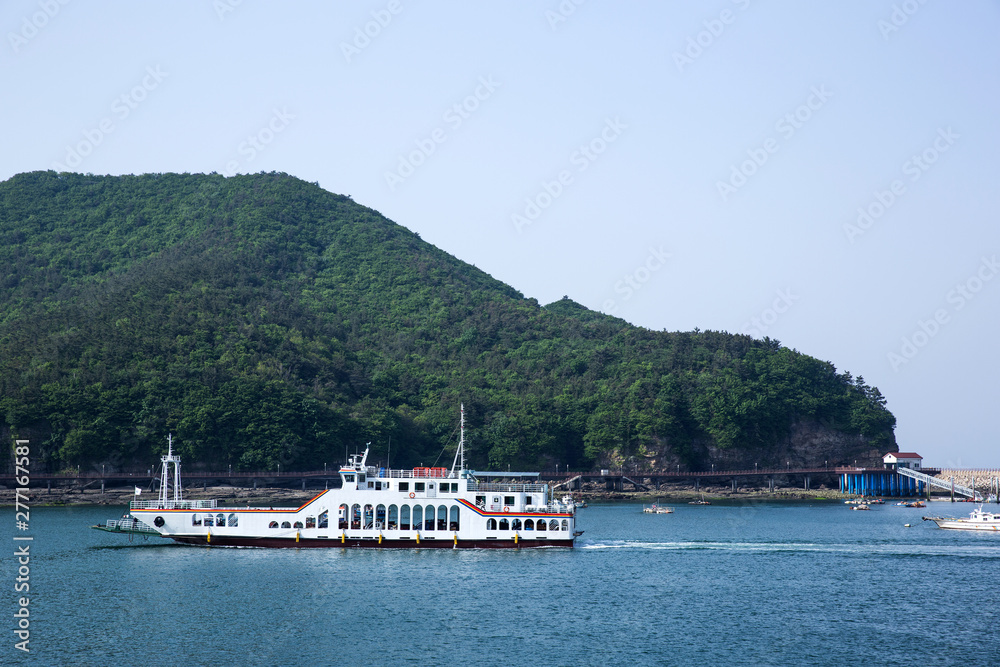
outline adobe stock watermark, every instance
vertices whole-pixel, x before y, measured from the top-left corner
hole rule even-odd
[[[916,14],[922,6],[926,4],[928,0],[905,0],[901,3],[897,4],[893,4],[893,10],[888,19],[881,19],[877,22],[877,26],[885,41],[888,41],[891,34],[896,32],[908,22],[910,18]]]
[[[552,31],[556,31],[559,26],[567,21],[576,11],[579,6],[585,4],[586,0],[562,0],[555,9],[546,10],[545,17]]]
[[[702,22],[704,29],[687,39],[686,47],[681,51],[674,51],[672,56],[679,72],[683,73],[685,67],[693,65],[696,60],[722,36],[726,29],[736,21],[737,14],[728,8],[722,10],[717,17],[707,19]],[[751,4],[751,0],[731,0],[741,11],[745,11]]]
[[[83,139],[75,144],[66,146],[65,163],[53,162],[52,169],[63,172],[74,170],[82,164],[85,158],[92,154],[96,148],[102,144],[107,136],[113,133],[117,127],[116,122],[123,122],[149,97],[150,93],[158,88],[169,74],[158,66],[146,66],[146,74],[138,84],[114,99],[110,106],[110,115],[97,122],[95,126],[82,130]]]
[[[220,22],[225,20],[227,14],[234,12],[243,2],[243,0],[213,0],[213,7]]]
[[[748,158],[738,165],[731,165],[731,172],[728,181],[717,181],[716,186],[723,202],[727,201],[731,195],[736,194],[780,148],[780,142],[772,136],[763,141],[762,147],[747,149]],[[774,128],[784,140],[790,139],[822,108],[833,95],[824,85],[811,87],[810,93],[802,104],[779,118],[774,124]]]
[[[384,171],[384,177],[390,191],[394,191],[435,153],[439,145],[447,140],[448,132],[445,128],[437,127],[425,137],[414,140],[415,149],[404,155],[398,155],[398,162],[395,171]],[[442,119],[453,133],[479,109],[481,104],[490,98],[501,85],[490,76],[478,78],[478,84],[472,93],[459,102],[452,105],[442,114]]]
[[[910,335],[902,337],[898,351],[887,352],[887,361],[895,373],[901,366],[909,363],[952,319],[952,315],[964,309],[976,296],[1000,271],[1000,265],[995,254],[989,258],[983,257],[978,268],[969,278],[953,287],[945,296],[945,301],[952,307],[940,307],[926,320],[918,319],[916,328]]]
[[[22,533],[13,537],[15,545],[13,565],[17,566],[13,590],[23,595],[17,599],[17,610],[13,615],[16,627],[13,632],[20,641],[14,644],[16,649],[28,653],[30,638],[30,599],[26,594],[30,593],[30,544],[26,543],[33,541],[33,536],[27,533],[30,529],[30,511],[28,494],[30,479],[30,449],[28,440],[15,440],[14,454],[15,472],[15,528]]]
[[[753,317],[748,321],[744,323],[741,329],[742,333],[757,338],[764,338],[767,332],[792,306],[800,297],[793,294],[790,288],[776,290],[775,297],[770,306],[762,310],[758,316]]]
[[[236,174],[241,166],[252,161],[272,143],[278,135],[284,131],[295,117],[284,108],[280,109],[273,108],[271,117],[263,126],[240,143],[237,148],[237,153],[244,158],[228,161],[222,171],[223,175],[230,177]]]
[[[902,179],[894,179],[885,190],[876,190],[872,201],[865,206],[857,208],[856,224],[845,223],[843,228],[848,241],[854,245],[855,238],[862,235],[874,225],[907,191],[907,187]],[[917,182],[930,167],[937,162],[941,155],[949,150],[960,136],[949,127],[937,129],[937,136],[931,145],[918,154],[914,154],[901,165],[902,175],[908,176],[911,183]]]
[[[559,171],[552,181],[543,180],[536,194],[525,198],[525,204],[523,212],[511,214],[511,220],[517,232],[522,233],[523,228],[534,223],[546,209],[565,192],[566,188],[575,182],[573,171],[568,168]],[[604,154],[610,145],[618,140],[623,132],[628,126],[616,117],[606,119],[604,126],[598,135],[585,144],[581,144],[569,157],[570,164],[576,168],[576,173],[583,173]]]
[[[399,15],[404,10],[400,0],[390,0],[383,9],[375,10],[370,13],[372,20],[367,22],[362,26],[355,27],[353,38],[350,42],[342,41],[339,45],[347,63],[351,63],[353,58],[361,54],[375,39],[381,35],[383,30],[391,24],[395,16]]]
[[[614,292],[621,295],[621,302],[626,302],[648,282],[654,274],[664,267],[672,255],[666,252],[662,245],[658,247],[649,246],[647,256],[642,263],[615,283]],[[619,303],[616,299],[606,299],[602,305],[602,311],[610,315],[618,311]]]
[[[38,35],[59,13],[62,7],[69,4],[70,0],[40,0],[38,4],[39,10],[23,17],[20,28],[16,33],[12,31],[8,31],[8,39],[14,53],[18,54],[23,47],[27,46],[28,42]]]

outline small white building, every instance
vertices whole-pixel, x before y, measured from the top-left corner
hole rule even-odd
[[[922,457],[915,453],[891,452],[883,456],[883,461],[886,468],[896,469],[897,468],[906,468],[914,470],[921,470]]]

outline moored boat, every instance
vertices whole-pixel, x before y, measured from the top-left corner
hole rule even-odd
[[[168,439],[168,454],[162,457],[160,495],[156,501],[132,501],[129,520],[116,520],[112,532],[131,531],[156,534],[182,543],[215,546],[438,548],[494,548],[571,547],[582,531],[576,531],[575,503],[555,501],[548,485],[538,481],[538,473],[478,473],[464,468],[464,429],[452,469],[442,468],[391,469],[366,465],[369,449],[354,455],[339,470],[341,486],[324,491],[299,507],[219,507],[216,500],[184,500],[181,495],[180,458],[172,453],[172,439]],[[168,500],[168,488],[173,488],[173,498]]]
[[[1000,531],[1000,513],[986,512],[981,506],[975,510],[966,518],[923,517],[923,520],[935,522],[940,528],[966,530],[989,531]]]

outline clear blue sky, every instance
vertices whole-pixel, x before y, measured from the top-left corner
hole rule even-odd
[[[767,335],[879,386],[897,418],[900,450],[920,452],[929,466],[1000,467],[995,411],[1000,373],[1000,227],[997,223],[1000,165],[1000,4],[986,1],[852,0],[838,3],[712,2],[455,2],[255,3],[226,0],[192,3],[14,1],[3,4],[0,64],[4,85],[2,179],[29,170],[58,169],[97,173],[282,171],[349,195],[544,304],[564,296],[657,331],[707,329]]]

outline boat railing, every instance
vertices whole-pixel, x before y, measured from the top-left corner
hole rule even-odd
[[[127,519],[112,519],[106,521],[106,528],[111,531],[124,531],[150,533],[159,533],[154,528],[136,519],[131,518]]]
[[[498,492],[508,492],[515,493],[519,492],[534,493],[544,492],[548,489],[546,484],[516,483],[474,482],[470,481],[467,487],[469,491]]]
[[[169,500],[164,503],[158,500],[136,501],[130,501],[130,509],[162,509],[167,510],[206,509],[213,509],[217,507],[217,499],[203,499],[201,500]]]

